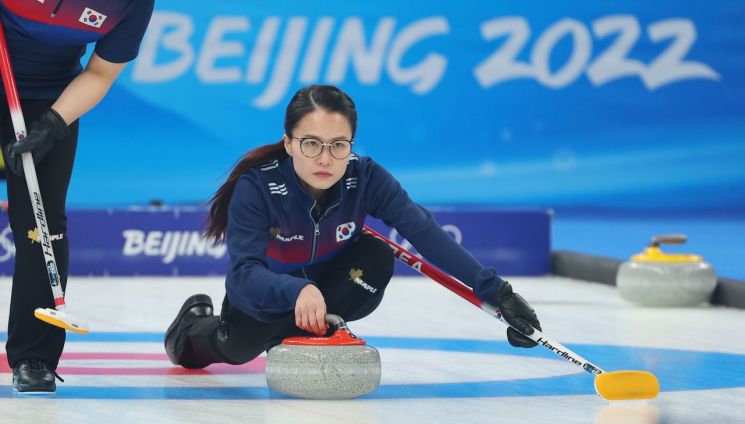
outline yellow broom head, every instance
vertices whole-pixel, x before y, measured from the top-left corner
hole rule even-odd
[[[79,319],[66,312],[65,312],[50,308],[37,308],[34,313],[35,317],[54,326],[80,334],[88,334],[89,330],[87,322]]]
[[[595,388],[597,393],[606,400],[637,400],[650,399],[654,398],[658,395],[660,388],[657,378],[651,373],[646,371],[624,370],[605,372],[600,374],[595,377]]]

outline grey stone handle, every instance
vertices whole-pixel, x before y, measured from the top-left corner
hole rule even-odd
[[[337,315],[333,314],[326,314],[325,319],[325,320],[327,324],[341,328],[345,328],[346,326],[344,319]]]
[[[326,322],[337,330],[343,330],[347,332],[351,337],[357,338],[351,331],[342,317],[334,314],[326,314],[325,319]]]
[[[651,240],[648,246],[655,247],[659,247],[660,244],[682,244],[687,242],[687,235],[680,233],[678,234],[662,234],[654,236]]]

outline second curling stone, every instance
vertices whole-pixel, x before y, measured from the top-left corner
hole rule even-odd
[[[267,354],[266,369],[267,384],[272,389],[293,397],[308,399],[342,399],[355,398],[373,392],[380,385],[381,369],[380,357],[377,350],[352,334],[341,317],[329,314],[326,318],[326,322],[337,328],[331,337],[291,337],[270,349]]]
[[[709,300],[717,284],[717,280],[713,267],[699,256],[690,254],[669,254],[662,252],[659,246],[663,243],[672,244],[684,243],[688,238],[682,234],[656,235],[643,252],[632,257],[630,261],[624,262],[618,270],[617,279],[617,286],[620,296],[629,301],[644,306],[679,307],[694,306]]]

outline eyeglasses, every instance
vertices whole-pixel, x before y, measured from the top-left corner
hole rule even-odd
[[[300,143],[300,149],[304,156],[311,158],[315,158],[321,155],[325,146],[327,146],[332,157],[336,159],[346,159],[351,153],[352,145],[354,142],[350,140],[337,140],[330,143],[326,143],[314,138],[301,138],[292,136],[293,139],[297,139]]]

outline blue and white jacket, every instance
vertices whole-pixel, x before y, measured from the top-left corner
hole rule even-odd
[[[328,261],[353,243],[361,235],[366,215],[378,218],[398,231],[429,261],[472,287],[480,299],[487,300],[503,282],[492,268],[485,268],[443,230],[427,210],[413,202],[395,178],[370,158],[352,155],[344,177],[328,190],[324,211],[314,216],[315,199],[300,185],[290,157],[275,161],[250,169],[237,180],[229,206],[226,236],[230,262],[226,283],[227,296],[231,304],[250,316],[263,321],[273,321],[293,310],[300,290],[322,274]]]

